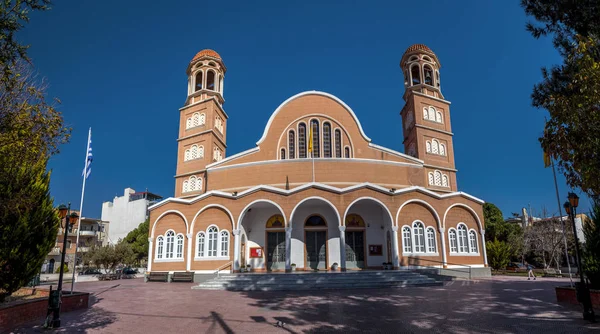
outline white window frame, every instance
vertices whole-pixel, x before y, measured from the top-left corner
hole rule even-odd
[[[404,225],[401,230],[402,232],[402,236],[403,254],[412,254],[413,245],[412,244],[412,230],[410,226],[406,225]],[[408,235],[405,234],[408,233]]]
[[[434,107],[432,106],[428,106],[430,107],[424,107],[423,110],[423,119],[434,123],[443,124],[443,116],[442,112],[438,110]]]
[[[157,243],[155,251],[155,257],[154,262],[184,262],[185,246],[185,236],[181,233],[176,233],[173,229],[169,229],[162,235],[157,236]],[[181,248],[182,250],[180,256],[178,256],[178,239],[181,235],[182,241]],[[172,253],[169,252],[169,238],[172,237]],[[171,255],[171,258],[166,256]],[[167,235],[171,233],[173,235]]]
[[[205,230],[199,231],[196,235],[196,250],[194,258],[194,261],[203,261],[226,260],[230,260],[230,251],[231,233],[226,229],[220,229],[216,224],[211,224]],[[212,227],[216,229],[216,246],[215,250],[216,252],[214,256],[210,256],[210,236],[209,231]],[[202,234],[204,237],[204,241],[203,246],[202,253],[200,253],[199,236]],[[227,235],[227,239],[226,250],[222,249],[223,237],[222,238],[223,233]],[[224,250],[227,255],[222,255]]]
[[[459,222],[455,228],[453,227],[448,230],[449,236],[449,241],[451,245],[450,231],[454,231],[456,236],[456,250],[453,250],[452,247],[450,249],[450,255],[455,256],[480,256],[480,248],[478,242],[477,245],[477,252],[473,252],[472,250],[470,236],[470,231],[474,232],[476,243],[478,240],[477,232],[473,229],[469,229],[467,225],[463,222]],[[466,253],[461,246],[461,237],[459,231],[459,227],[464,226],[464,230],[466,234]]]
[[[403,255],[419,257],[422,256],[439,256],[437,245],[436,227],[431,226],[427,226],[423,221],[419,220],[415,220],[410,226],[406,225],[402,226],[402,244],[403,242],[402,253]],[[416,224],[420,224],[423,229],[423,251],[419,251],[417,248],[417,236],[415,232],[415,228]],[[405,237],[405,228],[408,228],[410,235],[410,248],[406,248]],[[431,245],[428,236],[428,231],[433,231],[433,251],[430,251]]]
[[[434,171],[428,173],[428,182],[430,186],[434,186],[448,188],[450,187],[448,175],[443,173],[442,172],[438,170],[434,170]],[[436,176],[438,176],[439,174],[439,182],[436,182]],[[446,179],[446,183],[444,183],[444,176]]]
[[[227,230],[221,230],[219,233],[219,251],[218,255],[221,257],[229,257],[229,238],[230,240],[229,234]]]
[[[185,193],[198,191],[202,191],[203,185],[203,181],[202,177],[193,175],[188,178],[188,179],[183,181],[182,188],[182,193]],[[193,180],[194,187],[191,187],[192,181]]]
[[[469,253],[468,234],[468,229],[465,223],[458,223],[457,227],[458,251],[460,253]]]
[[[426,243],[425,232],[426,228],[424,223],[420,221],[415,221],[412,225],[412,235],[413,253],[422,254],[426,253],[426,248],[427,250]]]
[[[458,254],[458,234],[455,228],[450,228],[448,231],[448,235],[450,250],[450,254]],[[454,238],[451,237],[454,236]]]
[[[426,248],[427,253],[433,254],[437,253],[437,249],[436,232],[434,228],[430,226],[426,228],[425,233],[426,238],[427,250]],[[429,239],[430,233],[434,234],[433,235],[433,242],[431,242],[430,237]]]
[[[206,240],[206,235],[204,231],[199,231],[196,235],[196,254],[195,258],[201,258],[205,256]],[[200,246],[200,238],[202,235],[202,243]]]
[[[474,229],[469,229],[468,232],[469,253],[474,254],[479,254],[479,247],[477,233]],[[474,240],[471,239],[471,236],[474,236]]]

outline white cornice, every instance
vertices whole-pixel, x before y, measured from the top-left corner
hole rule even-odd
[[[425,167],[439,169],[447,171],[458,172],[458,170],[457,169],[445,167],[439,166],[428,164],[424,164],[423,166]]]
[[[229,157],[213,163],[207,165],[206,167],[207,169],[224,163],[229,161],[234,160],[243,156],[254,153],[260,151],[260,149],[257,145],[257,147],[235,154]]]
[[[431,96],[417,91],[412,91],[413,94],[424,97],[432,99],[437,101],[442,102],[449,105],[451,104],[451,102],[443,99]]]
[[[218,139],[218,141],[225,147],[223,148],[227,148],[227,146],[225,142],[218,134],[218,132],[213,129],[207,129],[209,130],[202,131],[198,133],[193,134],[183,137],[177,139],[178,142],[181,141],[198,136],[208,133],[212,132],[214,137]]]
[[[345,188],[339,188],[320,183],[307,183],[298,187],[288,190],[265,185],[256,186],[244,191],[240,192],[235,196],[231,193],[216,190],[210,191],[206,193],[190,199],[172,198],[168,198],[148,208],[150,211],[168,203],[192,204],[205,198],[212,196],[217,196],[232,199],[240,198],[259,191],[267,191],[282,195],[289,195],[300,192],[307,189],[314,188],[332,192],[338,194],[342,194],[365,188],[391,195],[396,195],[414,192],[419,192],[437,199],[442,199],[460,196],[481,204],[485,202],[480,199],[463,192],[454,192],[441,195],[437,193],[420,186],[414,186],[398,190],[392,192],[390,189],[366,182]]]
[[[442,130],[427,126],[415,123],[414,126],[417,127],[434,131],[446,134],[451,136],[455,135],[453,133],[448,131]]]
[[[295,95],[289,98],[282,103],[273,113],[269,119],[262,136],[255,145],[259,145],[265,140],[271,125],[275,118],[282,108],[290,102],[298,98],[309,95],[317,95],[327,97],[335,101],[344,107],[350,114],[353,118],[357,124],[360,132],[363,138],[368,142],[372,141],[364,132],[360,122],[355,114],[351,108],[340,99],[333,95],[325,92],[317,91],[306,91]]]
[[[224,115],[227,120],[229,118],[227,114],[223,109],[219,102],[218,101],[215,97],[210,97],[210,98],[197,102],[194,103],[180,108],[178,109],[181,111],[200,104],[207,102],[211,100],[215,100],[216,103],[215,104]]]
[[[195,174],[202,173],[206,171],[206,169],[199,169],[201,170],[197,170],[185,173],[175,175],[174,177],[176,178],[179,177],[187,176]]]

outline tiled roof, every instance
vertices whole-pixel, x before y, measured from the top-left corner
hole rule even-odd
[[[206,56],[222,60],[221,56],[215,51],[210,49],[204,49],[197,53],[192,60],[192,62],[202,57]]]
[[[433,52],[430,48],[423,44],[414,44],[407,49],[404,54],[415,51],[424,51],[428,52],[433,53]]]

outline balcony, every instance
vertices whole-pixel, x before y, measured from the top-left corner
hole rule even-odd
[[[81,246],[77,248],[78,252],[82,252],[83,253],[88,252],[90,251],[90,247],[85,246],[81,247]]]
[[[69,234],[67,235],[71,236],[75,236],[77,231],[76,229],[73,229],[67,233]],[[64,229],[60,228],[59,227],[58,234],[59,235],[63,235],[63,233]]]
[[[49,255],[59,255],[61,254],[61,250],[60,247],[53,247],[49,253]]]
[[[96,236],[97,231],[84,230],[80,230],[79,234],[81,235],[79,236]]]

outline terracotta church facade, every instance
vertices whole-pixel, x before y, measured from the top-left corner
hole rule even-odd
[[[456,266],[487,267],[484,232],[482,200],[458,191],[450,117],[450,104],[441,92],[439,59],[426,45],[416,44],[407,49],[399,62],[405,78],[404,106],[401,112],[405,154],[374,144],[366,134],[355,111],[334,95],[317,91],[303,92],[288,98],[270,115],[261,138],[248,150],[230,156],[226,156],[228,115],[223,108],[225,65],[219,54],[212,50],[201,50],[188,65],[188,95],[180,114],[175,196],[150,207],[149,256],[148,271],[213,273],[217,270],[288,271],[293,270],[351,270],[391,268],[395,269],[432,266],[450,268]]]

